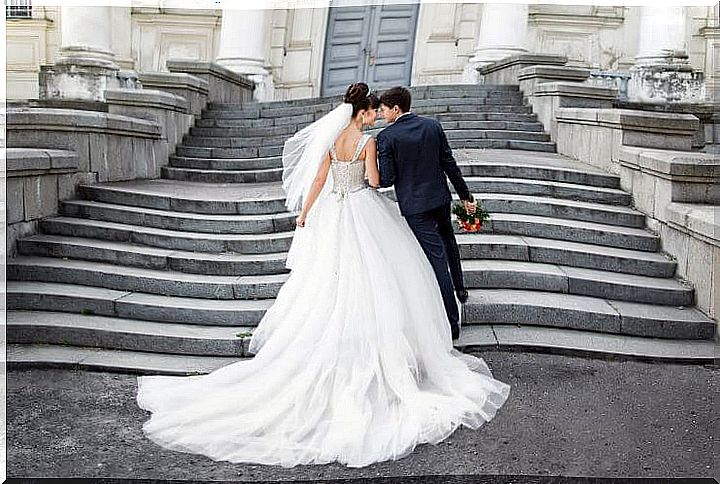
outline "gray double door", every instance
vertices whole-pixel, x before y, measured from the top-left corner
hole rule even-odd
[[[406,4],[336,7],[330,8],[324,58],[321,93],[323,96],[344,93],[348,86],[355,82],[366,82],[374,90],[400,85],[408,86],[410,82],[418,12],[418,3]]]

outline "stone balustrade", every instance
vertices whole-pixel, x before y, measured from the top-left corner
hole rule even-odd
[[[717,308],[720,297],[720,177],[720,159],[715,155],[720,134],[717,105],[709,103],[660,104],[632,103],[618,99],[618,88],[599,84],[590,77],[590,69],[549,64],[545,61],[536,65],[521,65],[520,56],[514,56],[480,68],[485,83],[517,83],[555,143],[559,153],[620,175],[622,188],[632,194],[635,207],[648,216],[648,228],[659,234],[665,251],[678,261],[677,276],[691,281],[695,288],[697,307],[713,319],[718,320]]]
[[[207,82],[209,95],[208,102],[223,103],[234,103],[249,102],[253,100],[253,94],[255,87],[255,83],[244,76],[236,73],[216,63],[187,60],[169,60],[166,64],[168,70],[173,73],[181,73],[190,74]]]

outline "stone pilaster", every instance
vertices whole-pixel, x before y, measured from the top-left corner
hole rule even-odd
[[[115,56],[111,49],[112,37],[112,14],[111,7],[70,7],[62,6],[61,11],[61,47],[58,59],[54,65],[41,67],[40,78],[40,99],[53,99],[95,101],[103,101],[105,89],[119,87],[118,75],[119,67],[115,61]]]
[[[507,57],[527,52],[526,43],[528,12],[528,4],[495,4],[489,3],[483,5],[475,53],[466,67],[463,78],[467,82],[478,82],[477,69]]]
[[[268,49],[269,44],[266,39],[271,19],[270,12],[266,10],[242,10],[224,9],[222,15],[219,47],[216,63],[253,81],[256,87],[254,93],[255,99],[260,101],[273,99],[273,82],[271,73],[266,69]]]
[[[630,69],[631,77],[628,87],[628,96],[631,101],[660,103],[673,102],[701,102],[705,99],[704,85],[702,73],[694,71],[688,60],[686,35],[686,8],[679,6],[661,6],[641,6],[641,14],[638,51],[636,57],[636,64]]]

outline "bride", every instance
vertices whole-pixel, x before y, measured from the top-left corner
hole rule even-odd
[[[320,464],[336,461],[355,468],[404,456],[419,444],[440,442],[461,425],[474,429],[493,418],[508,396],[510,386],[493,378],[484,360],[453,350],[449,325],[437,281],[428,260],[394,202],[371,188],[380,184],[373,136],[363,134],[363,127],[374,124],[379,102],[364,83],[351,85],[341,105],[285,142],[283,183],[288,209],[300,212],[287,263],[291,273],[253,335],[249,347],[255,358],[230,364],[207,375],[183,377],[154,376],[138,377],[138,405],[153,413],[142,428],[149,439],[168,449],[205,455],[215,460],[279,465]]]

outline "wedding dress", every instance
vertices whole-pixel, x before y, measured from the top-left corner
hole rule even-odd
[[[319,464],[337,461],[353,468],[405,456],[419,444],[440,442],[461,425],[474,429],[493,418],[508,396],[510,386],[493,378],[484,360],[453,350],[449,324],[433,270],[394,202],[366,185],[364,161],[357,158],[369,137],[365,135],[350,160],[338,160],[332,149],[331,173],[332,188],[319,197],[307,216],[305,228],[297,228],[288,256],[289,277],[254,333],[249,346],[255,358],[236,362],[206,375],[185,377],[149,376],[139,378],[138,404],[153,413],[142,429],[151,440],[168,449],[205,455],[215,460],[293,466],[299,464]]]

